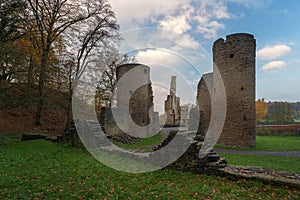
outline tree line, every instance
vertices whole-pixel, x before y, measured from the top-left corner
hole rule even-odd
[[[299,120],[300,118],[300,102],[295,103],[283,102],[276,102],[278,101],[272,102],[267,102],[263,99],[258,99],[256,102],[256,118],[257,124],[271,124],[269,125],[276,124],[292,124],[296,122],[295,120]]]
[[[82,0],[78,1],[70,0],[0,0],[0,89],[4,89],[13,83],[19,83],[26,84],[29,90],[34,85],[38,85],[38,103],[36,106],[35,125],[41,124],[41,117],[45,99],[45,87],[53,88],[59,91],[68,93],[68,110],[67,112],[68,120],[66,128],[68,128],[71,118],[71,104],[73,91],[76,80],[80,74],[88,65],[92,65],[94,70],[99,70],[101,73],[101,80],[97,85],[96,103],[98,106],[109,105],[115,82],[115,70],[117,65],[123,62],[126,62],[132,58],[120,54],[118,48],[121,38],[116,17],[107,0]]]

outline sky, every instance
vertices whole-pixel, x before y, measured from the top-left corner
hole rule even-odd
[[[138,61],[151,66],[151,79],[154,83],[154,90],[168,93],[169,83],[172,75],[180,76],[177,81],[178,96],[182,97],[182,103],[195,102],[195,90],[202,73],[212,72],[212,48],[213,42],[230,34],[237,33],[248,33],[253,34],[256,40],[256,99],[264,98],[268,101],[287,101],[291,102],[300,101],[300,29],[298,20],[300,20],[300,2],[296,0],[208,0],[182,0],[178,1],[170,0],[109,0],[119,22],[122,35],[124,39],[121,43],[121,51],[130,55],[134,55]],[[184,81],[188,86],[182,87]]]

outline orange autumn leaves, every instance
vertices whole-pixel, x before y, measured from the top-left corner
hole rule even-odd
[[[258,99],[256,102],[256,122],[258,123],[262,123],[264,120],[268,112],[268,108],[267,104],[264,99]]]

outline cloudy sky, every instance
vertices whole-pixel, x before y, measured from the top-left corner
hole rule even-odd
[[[211,58],[212,54],[211,48],[214,41],[229,34],[241,32],[251,33],[255,36],[257,43],[257,57],[256,61],[257,83],[257,98],[264,98],[271,101],[300,101],[300,29],[298,20],[300,20],[300,1],[294,0],[211,0],[109,0],[120,24],[124,39],[121,49],[123,53],[134,52],[139,61],[156,66],[160,63],[159,67],[171,69],[171,73],[156,72],[153,76],[167,79],[162,85],[168,86],[168,76],[179,73],[185,81],[194,87],[201,74],[212,70]]]

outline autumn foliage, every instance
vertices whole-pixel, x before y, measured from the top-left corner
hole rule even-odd
[[[268,108],[267,103],[263,100],[265,99],[260,100],[260,98],[257,102],[256,100],[256,120],[258,124],[263,123],[264,120],[268,112]]]

